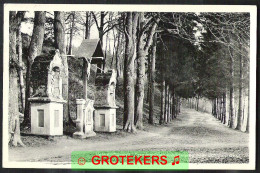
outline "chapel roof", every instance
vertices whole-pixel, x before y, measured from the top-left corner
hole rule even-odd
[[[99,58],[103,59],[104,56],[100,41],[99,39],[84,39],[78,49],[74,52],[75,56],[75,57],[88,59],[92,57],[94,59],[98,57]]]

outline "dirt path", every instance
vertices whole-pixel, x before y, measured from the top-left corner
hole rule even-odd
[[[249,134],[230,129],[222,124],[211,115],[206,113],[197,112],[194,110],[183,108],[181,114],[172,122],[164,126],[146,126],[144,131],[140,131],[136,134],[129,134],[121,131],[114,134],[97,134],[97,136],[87,139],[75,139],[65,136],[49,142],[45,145],[39,146],[31,146],[24,148],[17,147],[9,149],[9,159],[13,161],[39,161],[70,162],[70,155],[72,151],[97,150],[101,151],[108,150],[175,150],[186,150],[189,152],[190,162],[197,163],[213,163],[218,162],[225,163],[248,162],[248,144]]]

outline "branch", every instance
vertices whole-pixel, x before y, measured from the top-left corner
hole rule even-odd
[[[147,52],[152,43],[153,38],[157,25],[157,23],[161,20],[159,19],[160,18],[156,19],[156,21],[153,25],[149,33],[148,38],[148,39],[144,48],[145,52]]]
[[[103,35],[108,32],[115,27],[123,23],[117,23],[113,25],[108,29],[103,32]]]
[[[96,24],[98,30],[100,27],[98,24],[97,18],[96,17],[94,13],[95,12],[91,12],[92,15]]]

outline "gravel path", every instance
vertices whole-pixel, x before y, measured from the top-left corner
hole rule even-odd
[[[114,150],[166,150],[181,151],[185,150],[189,152],[190,162],[193,163],[248,163],[249,159],[248,146],[249,135],[250,134],[231,129],[222,124],[210,114],[198,112],[194,110],[183,108],[181,114],[172,122],[166,125],[161,126],[157,125],[154,126],[146,125],[144,131],[139,131],[135,134],[126,133],[120,130],[117,132],[112,134],[106,133],[98,133],[96,137],[81,140],[79,139],[74,139],[68,136],[58,137],[51,141],[37,136],[29,136],[23,137],[23,140],[27,146],[26,148],[18,147],[9,149],[9,157],[10,161],[31,161],[36,162],[40,161],[45,162],[70,162],[70,155],[72,151],[97,150],[95,151]]]

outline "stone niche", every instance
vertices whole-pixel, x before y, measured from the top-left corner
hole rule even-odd
[[[59,135],[63,135],[63,104],[67,102],[62,98],[62,80],[61,71],[63,68],[61,57],[57,49],[54,56],[40,56],[36,57],[32,65],[31,74],[31,84],[33,92],[32,97],[28,99],[30,100],[31,122],[31,134],[52,136]]]
[[[116,108],[117,108],[115,100],[115,96],[116,78],[116,74],[115,70],[110,70],[106,73],[97,74],[95,82],[96,89],[95,96],[95,101],[94,106],[95,110],[94,119],[94,129],[95,131],[108,132],[115,132],[116,130]]]

